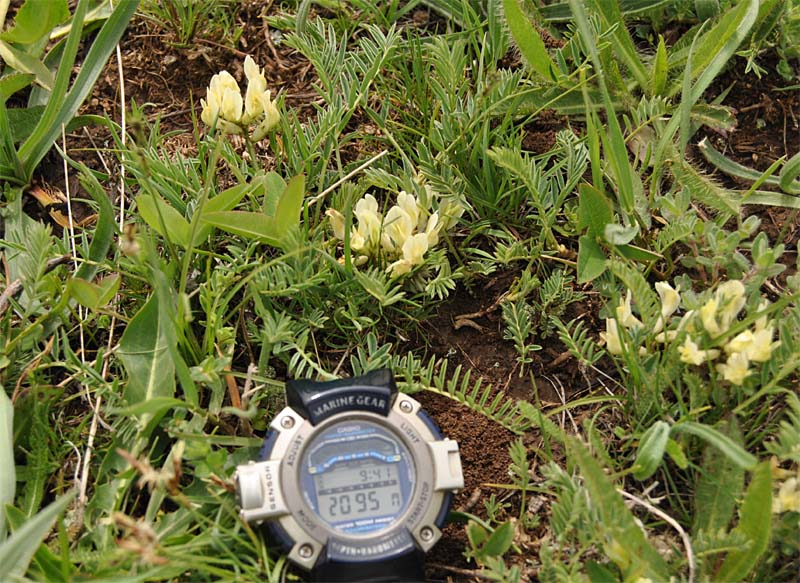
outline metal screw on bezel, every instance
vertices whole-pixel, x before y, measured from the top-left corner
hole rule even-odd
[[[434,537],[434,532],[432,528],[426,526],[421,529],[420,533],[420,537],[423,542],[430,542]]]
[[[405,413],[410,414],[413,410],[413,406],[410,401],[404,400],[400,402],[400,410]]]
[[[298,550],[298,554],[301,558],[306,559],[310,558],[313,554],[313,547],[308,544],[303,544]]]
[[[295,420],[290,416],[286,416],[280,421],[281,426],[285,429],[289,429],[293,427],[295,423]]]

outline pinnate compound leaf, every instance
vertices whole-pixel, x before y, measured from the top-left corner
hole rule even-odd
[[[756,564],[760,556],[768,547],[771,530],[772,512],[772,475],[769,461],[763,461],[755,468],[741,507],[739,524],[734,531],[745,536],[748,542],[746,546],[730,552],[713,578],[714,581],[722,581],[734,583],[743,579],[747,576]]]
[[[71,492],[59,498],[29,519],[25,523],[0,545],[0,581],[13,581],[23,577],[29,565],[41,542],[50,531],[56,519],[67,507],[74,497],[75,492]],[[0,511],[5,512],[4,507]]]
[[[159,397],[173,397],[175,392],[175,366],[170,354],[165,327],[173,325],[168,318],[160,313],[158,299],[154,294],[130,321],[120,340],[118,354],[128,374],[128,383],[124,393],[127,403],[131,406]],[[144,414],[141,419],[143,427],[147,423],[149,414]]]
[[[727,529],[731,522],[736,504],[742,493],[744,486],[745,470],[726,456],[720,455],[716,447],[709,445],[705,448],[701,470],[695,491],[695,521],[693,527],[693,533],[696,537],[701,531],[712,533]],[[726,432],[732,435],[737,442],[741,442],[741,437],[736,426],[729,424]]]
[[[669,571],[666,563],[659,553],[649,542],[612,482],[605,474],[600,465],[592,456],[584,445],[575,438],[567,436],[567,448],[570,455],[576,462],[580,470],[592,501],[600,516],[600,523],[604,537],[607,541],[606,552],[624,574],[626,580],[635,573],[639,576],[648,578],[654,581],[669,581]]]

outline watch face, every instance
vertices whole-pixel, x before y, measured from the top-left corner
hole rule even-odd
[[[301,486],[307,502],[321,520],[337,533],[352,535],[372,534],[392,527],[407,509],[415,487],[415,470],[410,451],[393,432],[371,421],[359,419],[338,421],[327,427],[312,439],[304,451],[300,471]]]

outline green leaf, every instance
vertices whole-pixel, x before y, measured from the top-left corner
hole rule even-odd
[[[579,229],[588,228],[588,234],[595,238],[603,236],[605,231],[606,225],[613,222],[613,206],[611,201],[601,190],[587,183],[583,183],[579,185],[579,208],[578,212],[579,224]]]
[[[680,469],[684,470],[688,468],[689,462],[680,444],[671,438],[667,439],[666,452],[672,460]]]
[[[695,492],[695,519],[692,532],[695,537],[702,531],[709,533],[715,533],[721,530],[727,531],[730,524],[737,501],[741,495],[744,487],[745,470],[725,456],[721,456],[715,447],[708,445],[705,449],[701,468]],[[738,429],[734,425],[730,425],[728,431],[741,441]]]
[[[189,409],[190,405],[184,401],[171,397],[162,396],[160,397],[154,397],[148,400],[131,405],[127,407],[110,409],[110,413],[120,416],[137,416],[148,415],[156,417],[161,415],[170,409],[175,408],[180,408]]]
[[[275,217],[268,216],[263,213],[240,211],[225,211],[204,213],[202,219],[206,223],[249,239],[255,239],[274,246],[281,246],[283,238],[290,228],[298,224],[305,194],[304,175],[298,175],[290,180],[277,203]]]
[[[514,535],[514,528],[511,522],[507,521],[497,527],[483,546],[480,554],[485,557],[499,557],[506,553],[513,543]]]
[[[639,480],[647,479],[655,473],[663,458],[669,437],[670,427],[668,423],[659,420],[654,423],[641,437],[634,466],[634,477]]]
[[[178,211],[160,197],[149,194],[141,194],[136,197],[136,203],[140,216],[151,228],[170,241],[179,245],[184,249],[188,249],[191,230],[189,223]]]
[[[175,392],[175,366],[170,355],[165,328],[172,325],[168,318],[160,312],[158,299],[154,294],[129,322],[120,340],[120,345],[117,353],[128,374],[128,382],[124,392],[125,399],[129,405],[136,405],[160,397],[173,397]],[[149,419],[149,414],[143,414],[141,420],[142,426],[146,425]]]
[[[114,209],[105,190],[96,178],[86,167],[82,167],[80,176],[81,184],[98,206],[99,211],[88,255],[74,276],[89,281],[94,278],[100,264],[104,261],[117,231],[117,225],[115,221]]]
[[[257,188],[256,179],[250,184],[240,184],[227,189],[207,201],[202,210],[203,216],[207,213],[212,212],[227,211],[233,209],[242,199],[247,194]],[[197,233],[195,237],[195,242],[201,242],[207,239],[211,233],[212,227],[209,223],[204,223],[197,229]]]
[[[23,577],[28,568],[30,562],[42,541],[51,530],[56,519],[67,507],[74,497],[74,491],[59,498],[28,520],[6,540],[0,546],[0,581],[11,581]]]
[[[664,560],[655,548],[650,544],[620,495],[616,490],[614,483],[608,478],[599,464],[592,456],[583,444],[574,437],[567,436],[567,449],[570,456],[578,465],[593,503],[600,516],[601,540],[607,540],[606,552],[610,559],[616,563],[627,579],[635,574],[640,577],[650,578],[654,581],[669,581],[669,570]]]
[[[528,67],[547,81],[557,81],[557,69],[549,55],[541,37],[519,5],[519,0],[503,0],[503,7],[507,24],[515,43]]]
[[[0,56],[7,65],[19,72],[33,75],[37,83],[46,89],[51,90],[56,80],[50,70],[46,67],[42,61],[31,55],[17,49],[4,41],[0,40]]]
[[[14,413],[13,405],[4,390],[0,385],[0,542],[6,538],[5,517],[5,505],[13,503],[16,489],[16,471],[14,457],[13,423]]]
[[[71,89],[67,91],[78,46],[81,39],[82,27],[88,4],[87,0],[79,0],[73,19],[73,26],[68,37],[57,73],[52,92],[41,120],[36,129],[20,148],[19,157],[23,165],[25,176],[19,177],[26,183],[30,181],[34,170],[60,134],[62,124],[66,125],[76,114],[85,99],[92,90],[108,59],[125,30],[138,5],[138,1],[125,1],[116,3],[112,14],[104,24],[94,39]]]
[[[779,177],[780,186],[783,191],[792,195],[800,195],[800,151],[786,162],[780,172]]]
[[[287,183],[280,175],[272,171],[262,177],[258,177],[260,180],[260,187],[263,192],[263,199],[262,208],[263,212],[270,216],[274,216],[276,211],[278,202],[281,196],[285,191],[287,187]]]
[[[772,478],[770,462],[764,460],[755,469],[742,504],[739,523],[734,532],[743,535],[748,542],[746,546],[730,552],[713,578],[716,581],[735,582],[744,579],[754,568],[759,558],[768,547],[770,537],[772,516]]]
[[[477,553],[489,536],[489,531],[476,521],[470,520],[466,528],[467,535],[470,545]]]
[[[649,88],[651,96],[658,96],[662,95],[665,89],[667,81],[667,75],[669,66],[667,58],[667,53],[665,43],[663,37],[659,34],[659,40],[653,64],[651,75]]]
[[[33,44],[45,39],[55,27],[69,19],[70,15],[67,0],[26,0],[15,16],[14,26],[0,35],[0,39],[13,43],[26,44]]]
[[[289,181],[278,202],[275,214],[275,220],[280,230],[279,236],[281,237],[288,231],[289,227],[299,224],[301,211],[305,194],[305,176],[301,174],[294,177]]]
[[[603,250],[593,237],[588,235],[582,235],[579,240],[579,249],[577,263],[577,277],[579,283],[585,283],[593,280],[603,274],[606,270],[606,258]]]
[[[17,73],[10,73],[0,77],[0,100],[6,101],[12,95],[30,85],[35,78],[35,75],[26,73]]]
[[[83,306],[93,310],[103,307],[111,301],[118,291],[121,282],[121,278],[117,273],[101,280],[100,282],[95,283],[76,277],[71,278],[67,283],[67,291],[70,296]]]
[[[741,446],[730,438],[719,431],[707,425],[690,421],[684,421],[673,425],[672,432],[677,433],[683,432],[691,434],[702,439],[716,448],[742,469],[752,469],[757,463],[757,458],[748,452]]]
[[[617,0],[593,0],[588,4],[595,9],[602,22],[604,30],[611,30],[611,36],[614,40],[611,44],[613,50],[617,55],[620,61],[626,66],[642,89],[646,89],[648,82],[648,73],[624,22],[624,18]]]

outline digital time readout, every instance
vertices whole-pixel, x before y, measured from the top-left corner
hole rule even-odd
[[[310,443],[303,455],[302,481],[307,486],[306,498],[318,516],[335,530],[350,534],[359,534],[388,528],[407,509],[414,486],[414,469],[408,449],[393,433],[374,423],[364,420],[333,424]]]
[[[395,513],[402,507],[402,497],[396,465],[373,465],[368,466],[342,467],[325,474],[314,477],[319,505],[319,511],[322,518],[329,522],[334,522],[346,519],[365,519]]]

